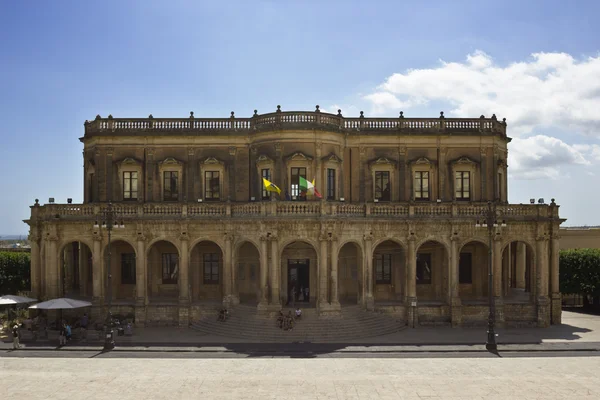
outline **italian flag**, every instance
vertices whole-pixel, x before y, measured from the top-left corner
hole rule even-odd
[[[315,179],[314,178],[312,182],[307,181],[306,179],[301,176],[299,178],[299,186],[302,191],[306,191],[309,195],[310,194],[317,196],[318,198],[322,198],[322,196],[317,190],[314,185],[315,181]]]

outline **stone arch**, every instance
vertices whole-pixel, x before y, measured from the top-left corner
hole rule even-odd
[[[137,254],[136,247],[129,240],[122,238],[111,238],[111,259],[110,261],[111,271],[112,300],[135,302],[136,297],[137,277],[136,260]],[[106,264],[108,260],[108,243],[106,243],[101,250],[102,254],[101,261]],[[108,273],[106,267],[104,273]],[[140,282],[141,286],[145,283]]]
[[[488,244],[488,240],[480,237],[470,237],[460,242],[458,246],[458,253],[460,253],[465,245],[466,245],[473,242],[478,243],[484,245],[487,249],[489,242]]]
[[[282,242],[279,255],[280,265],[280,299],[283,304],[292,304],[297,301],[306,303],[309,302],[314,304],[318,298],[319,288],[319,271],[321,255],[318,247],[313,244],[311,240],[307,239],[290,239]]]
[[[373,241],[373,243],[372,247],[373,251],[382,243],[389,241],[393,242],[397,244],[404,250],[406,250],[407,246],[405,242],[400,239],[393,237],[383,237]]]
[[[233,268],[234,294],[236,293],[241,303],[255,304],[260,301],[262,288],[260,283],[261,267],[260,259],[261,253],[260,246],[256,244],[254,240],[244,238],[235,243],[233,247],[233,258],[232,262]]]
[[[207,236],[205,237],[198,237],[193,240],[189,243],[189,250],[190,254],[189,254],[191,257],[191,252],[192,250],[198,243],[206,241],[215,243],[219,248],[223,255],[225,251],[225,247],[223,242],[219,240],[215,240],[215,238],[212,238]]]
[[[167,237],[159,237],[151,240],[146,246],[146,257],[148,257],[151,248],[157,243],[163,241],[172,244],[177,250],[177,254],[178,252],[179,256],[181,255],[181,251],[179,246],[176,243],[177,241]]]
[[[416,286],[417,296],[421,302],[425,301],[442,302],[448,298],[448,285],[444,284],[449,278],[449,247],[447,241],[438,237],[428,237],[418,242],[415,247],[416,257]]]
[[[251,243],[256,248],[260,255],[260,244],[255,240],[251,238],[246,237],[242,237],[235,241],[235,242],[233,246],[233,251],[236,255],[238,251],[241,246],[242,246],[246,243]]]
[[[92,296],[93,288],[92,264],[93,248],[86,239],[67,239],[62,241],[58,247],[57,260],[59,278],[58,297],[88,297]]]
[[[448,240],[447,239],[432,235],[429,235],[419,240],[415,243],[415,251],[418,251],[420,247],[424,244],[428,242],[433,242],[438,243],[443,246],[445,251],[449,254],[450,254],[450,244]]]
[[[306,238],[290,238],[284,240],[280,242],[279,249],[279,258],[280,256],[280,259],[284,249],[291,244],[295,242],[300,242],[305,243],[311,246],[317,254],[317,258],[320,256],[319,251],[319,244],[314,241],[310,239]]]
[[[146,255],[147,290],[148,296],[151,302],[161,304],[171,304],[178,301],[179,295],[179,287],[181,252],[179,247],[171,239],[162,237],[150,241],[146,248]]]
[[[337,300],[342,303],[351,304],[361,304],[363,297],[365,255],[361,240],[350,239],[343,242],[338,245],[337,252],[338,252],[337,279],[333,283],[337,285],[337,292],[338,296]]]
[[[536,278],[537,258],[536,247],[532,244],[530,240],[517,237],[503,241],[501,245],[502,253],[502,293],[505,303],[516,304],[533,303],[536,295]]]
[[[390,237],[374,242],[372,250],[372,254],[366,256],[371,258],[372,271],[370,271],[370,276],[365,277],[365,282],[372,282],[372,288],[373,297],[375,302],[402,302],[407,293],[406,280],[407,265],[406,260],[406,247],[404,247],[402,242],[395,238]]]
[[[466,304],[485,302],[488,296],[489,246],[482,238],[472,237],[461,243],[457,253],[459,257],[458,266],[458,292],[462,302]]]
[[[137,248],[136,243],[134,243],[130,240],[128,238],[122,237],[112,237],[112,234],[111,237],[111,243],[114,243],[118,241],[126,243],[133,249],[133,251],[136,255],[137,257]],[[105,253],[108,245],[108,241],[101,243],[103,244],[101,252],[102,254],[102,258],[104,261],[105,257]]]
[[[205,238],[199,240],[195,240],[190,248],[189,280],[188,279],[191,288],[190,293],[193,302],[213,302],[220,303],[223,301],[224,293],[223,289],[225,276],[224,269],[228,267],[224,263],[225,253],[217,241]]]

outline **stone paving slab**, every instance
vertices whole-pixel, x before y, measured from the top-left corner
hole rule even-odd
[[[3,399],[74,399],[78,398],[109,399],[189,399],[193,398],[220,399],[427,399],[575,399],[589,400],[600,398],[600,357],[564,357],[558,361],[554,358],[457,358],[417,359],[352,358],[337,359],[325,358],[304,359],[290,358],[265,359],[257,358],[233,359],[118,359],[96,358],[77,359],[63,358],[0,358],[0,381]]]

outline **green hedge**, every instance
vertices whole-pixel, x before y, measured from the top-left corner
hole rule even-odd
[[[573,249],[560,251],[560,289],[562,294],[577,294],[594,296],[600,296],[600,249]]]
[[[30,291],[30,253],[10,252],[0,252],[0,295],[13,294],[17,294],[21,291]]]

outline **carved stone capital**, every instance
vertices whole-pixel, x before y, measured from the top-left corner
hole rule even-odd
[[[231,156],[235,156],[237,151],[237,148],[232,146],[228,148],[229,154]]]
[[[138,233],[137,238],[136,238],[138,242],[145,242],[147,238],[146,237],[145,235]]]
[[[370,234],[364,234],[363,236],[363,240],[366,241],[373,241],[374,237],[373,235],[369,233]]]
[[[188,156],[194,156],[195,152],[195,149],[191,147],[189,148],[188,149]]]
[[[99,233],[94,233],[94,235],[92,237],[93,241],[102,241],[102,235],[98,234]]]
[[[233,241],[234,237],[233,238],[233,234],[229,233],[224,233],[223,235],[223,239],[226,241]]]
[[[274,145],[275,150],[278,154],[279,153],[283,150],[283,147],[281,143],[277,142]]]
[[[189,241],[189,235],[186,233],[184,232],[179,235],[179,240],[183,242],[184,241]]]
[[[401,156],[405,156],[407,152],[407,148],[404,146],[400,146],[398,149],[399,155]]]

